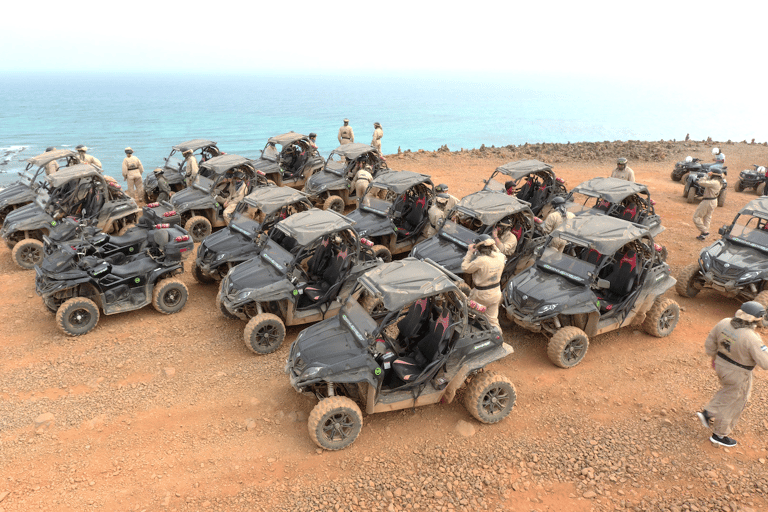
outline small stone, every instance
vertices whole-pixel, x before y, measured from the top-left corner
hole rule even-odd
[[[46,429],[51,427],[55,419],[54,415],[51,413],[45,413],[40,415],[35,419],[34,424],[36,430],[42,428]]]
[[[250,418],[246,420],[245,425],[247,431],[250,431],[255,429],[257,425],[256,426],[256,422],[252,419]]]
[[[176,372],[175,368],[171,367],[167,367],[163,369],[163,371],[166,377],[172,377],[174,376]]]
[[[472,424],[463,420],[459,420],[456,425],[455,430],[461,435],[465,437],[469,437],[474,435],[476,431],[475,426]]]
[[[595,492],[590,490],[591,491],[586,491],[582,496],[587,499],[590,499],[596,497],[596,493]]]

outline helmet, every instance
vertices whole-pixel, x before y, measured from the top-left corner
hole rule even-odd
[[[435,187],[435,191],[439,193],[443,193],[448,191],[448,185],[444,184],[440,184]]]
[[[309,136],[309,138],[313,139],[317,137],[316,133],[310,133]]]
[[[564,197],[560,196],[557,196],[552,199],[551,203],[554,208],[558,207],[565,204],[566,201]]]
[[[495,243],[493,239],[490,235],[486,234],[482,234],[474,240],[474,244],[478,246],[490,246],[495,245]]]
[[[379,122],[375,122],[374,125],[374,127],[379,127],[380,129],[381,125]]]
[[[159,167],[156,167],[153,172],[157,175],[161,174],[165,173],[164,172],[163,168]]]
[[[446,205],[450,198],[449,194],[441,193],[436,195],[436,202],[440,205]]]
[[[720,149],[716,147],[715,146],[712,150],[712,154],[715,155],[719,154],[720,153]]]
[[[766,172],[766,168],[764,166],[760,166],[757,168],[757,172],[763,174],[767,173]]]
[[[627,158],[623,157],[621,157],[617,159],[617,164],[620,165],[626,165],[628,161]]]
[[[87,152],[88,148],[86,146],[81,144],[81,145],[76,146],[76,150],[79,151]]]
[[[182,155],[185,156],[191,155],[194,152],[190,149],[186,148],[181,148]]]
[[[740,308],[736,313],[736,317],[749,322],[755,322],[760,320],[765,316],[766,312],[765,307],[758,302],[754,301],[750,301],[742,304]]]
[[[54,148],[56,147],[47,147],[46,150],[46,152],[50,152],[56,149]]]
[[[687,163],[691,163],[693,160],[694,159],[690,156],[688,156],[685,158],[685,162]]]
[[[124,150],[126,154],[132,154],[133,152],[132,148],[130,147],[126,147],[125,150]]]

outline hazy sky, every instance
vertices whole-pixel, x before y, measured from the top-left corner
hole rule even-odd
[[[704,74],[744,70],[745,79],[758,73],[765,79],[764,51],[766,47],[762,28],[752,21],[765,19],[768,5],[761,2],[725,2],[709,9],[704,2],[655,1],[545,2],[425,2],[394,0],[362,3],[327,1],[256,2],[232,1],[167,3],[160,0],[117,3],[85,0],[77,3],[53,2],[7,2],[3,9],[4,27],[0,31],[1,71],[166,71],[213,72],[218,70],[255,73],[310,70],[332,73],[342,70],[451,70],[516,72],[523,71],[660,78],[687,71]]]

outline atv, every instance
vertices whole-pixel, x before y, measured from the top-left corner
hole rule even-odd
[[[708,172],[711,167],[716,166],[720,167],[724,172],[728,169],[718,162],[706,163],[702,163],[700,159],[687,156],[685,160],[677,162],[671,174],[671,179],[674,181],[682,181],[685,183],[688,174],[692,172]]]
[[[292,132],[270,138],[262,151],[261,156],[255,163],[256,168],[263,172],[272,181],[279,186],[287,186],[301,190],[305,185],[306,181],[317,171],[323,168],[325,162],[322,157],[307,136]]]
[[[64,168],[46,177],[48,191],[39,188],[36,202],[24,206],[8,214],[3,224],[0,234],[12,251],[12,257],[15,263],[24,269],[31,269],[42,261],[43,253],[43,237],[65,217],[84,219],[99,229],[107,233],[123,234],[137,222],[139,210],[134,200],[123,193],[120,186],[115,181],[107,181],[99,169],[89,164],[79,164]]]
[[[483,369],[489,364],[514,352],[489,323],[485,316],[472,308],[455,283],[457,277],[434,263],[408,258],[400,261],[383,264],[361,276],[338,315],[302,330],[292,345],[285,370],[295,390],[318,401],[309,415],[308,426],[310,439],[326,451],[343,449],[354,442],[362,429],[362,409],[368,414],[407,409],[438,403],[451,403],[465,382],[464,404],[471,416],[484,423],[497,423],[509,414],[517,400],[515,387],[508,377]],[[370,298],[379,303],[372,315]]]
[[[751,201],[739,211],[730,225],[724,225],[719,231],[721,239],[700,252],[698,261],[683,268],[678,277],[676,289],[680,296],[694,298],[702,289],[711,288],[728,297],[737,298],[741,301],[755,300],[764,305],[768,303],[768,197],[761,197]]]
[[[735,192],[741,192],[747,189],[754,189],[757,195],[761,196],[765,195],[766,183],[766,168],[763,166],[753,165],[753,169],[749,169],[741,171],[739,178],[734,186]]]
[[[709,170],[697,171],[691,172],[687,175],[683,192],[683,197],[685,197],[688,203],[694,203],[696,199],[702,199],[704,192],[704,188],[698,182],[702,179],[706,179],[709,172]],[[727,194],[727,180],[724,176],[728,174],[724,167],[723,170],[722,186],[717,199],[717,206],[721,207],[725,206]]]
[[[567,192],[565,180],[556,176],[550,165],[536,160],[522,160],[509,162],[497,168],[492,174],[488,180],[484,180],[483,190],[491,190],[497,192],[505,192],[529,203],[534,215],[543,215],[542,211],[551,201],[555,196],[565,196]],[[505,179],[503,185],[499,180]]]
[[[225,226],[226,222],[223,216],[224,207],[217,198],[228,194],[228,185],[233,174],[238,171],[243,172],[245,176],[244,180],[248,193],[256,188],[270,185],[263,172],[256,170],[256,162],[237,155],[223,155],[211,159],[200,165],[200,173],[193,185],[173,195],[170,200],[171,208],[165,212],[174,211],[180,215],[182,223],[195,242],[200,242],[212,232],[213,228],[220,228]]]
[[[545,247],[533,266],[510,280],[503,293],[503,305],[510,320],[531,331],[551,334],[547,349],[548,358],[557,366],[567,368],[577,365],[587,353],[590,337],[631,325],[641,325],[647,333],[657,337],[669,336],[679,320],[679,308],[676,302],[662,295],[676,284],[668,266],[654,246],[652,235],[647,227],[595,213],[585,212],[566,221],[550,235],[550,239],[558,238],[566,244],[562,253],[551,247]]]
[[[45,166],[53,161],[61,162],[65,166],[75,165],[80,162],[77,152],[70,150],[53,150],[28,159],[27,165],[24,171],[19,172],[20,179],[0,191],[0,226],[9,212],[31,203],[36,199],[38,189],[46,187],[47,183],[44,179],[46,175]]]
[[[209,284],[222,279],[232,267],[257,255],[256,252],[260,246],[260,238],[278,222],[296,213],[306,211],[312,208],[312,203],[303,192],[287,187],[262,187],[256,189],[239,204],[228,229],[223,229],[206,237],[199,246],[192,272],[197,281],[203,284]]]
[[[349,295],[356,276],[380,262],[372,254],[366,242],[362,243],[351,220],[333,211],[312,209],[294,215],[276,224],[267,237],[263,237],[255,257],[236,266],[222,280],[217,300],[224,316],[248,321],[244,333],[245,345],[256,354],[269,354],[278,349],[285,338],[285,326],[315,322],[337,314],[341,305],[337,298]]]
[[[179,156],[187,149],[193,151],[193,155],[198,158],[200,164],[223,154],[219,149],[216,142],[202,139],[196,139],[180,143],[173,147],[169,156],[164,158],[163,174],[173,192],[178,192],[186,187],[186,159]],[[149,172],[143,182],[145,203],[156,201],[159,193],[156,176],[153,172]],[[207,172],[211,169],[199,169],[203,176],[208,177]]]
[[[423,232],[429,220],[428,210],[434,200],[435,192],[430,176],[409,171],[383,173],[373,180],[360,200],[360,207],[348,215],[349,219],[353,220],[360,235],[375,243],[374,252],[385,261],[391,261],[392,255],[409,252],[417,243],[425,238]]]
[[[185,305],[188,295],[187,287],[174,276],[183,272],[182,260],[193,249],[193,243],[187,233],[179,227],[154,230],[152,247],[148,248],[144,256],[122,265],[114,265],[98,257],[88,256],[65,244],[43,261],[41,266],[36,266],[36,291],[48,309],[56,314],[57,326],[69,336],[83,335],[94,329],[99,319],[100,311],[107,315],[136,310],[150,303],[161,313],[170,314],[178,312]]]
[[[462,272],[461,264],[469,246],[481,234],[491,234],[496,227],[508,226],[517,239],[517,246],[514,254],[508,258],[501,279],[502,288],[511,277],[529,266],[534,249],[543,243],[545,238],[536,232],[533,214],[528,205],[512,196],[487,190],[482,190],[464,197],[448,214],[435,235],[419,243],[412,249],[410,256],[419,259],[431,259],[448,270],[460,276],[471,286],[471,276]]]
[[[357,199],[356,191],[352,188],[352,183],[358,169],[362,168],[366,165],[370,165],[372,177],[376,178],[380,172],[388,170],[386,161],[375,148],[369,145],[360,143],[351,143],[337,147],[329,156],[322,171],[311,176],[304,187],[304,192],[308,194],[315,205],[324,209],[331,209],[343,214],[345,206],[356,203]]]

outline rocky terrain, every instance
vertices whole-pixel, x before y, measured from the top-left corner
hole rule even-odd
[[[283,370],[290,344],[301,328],[289,328],[286,343],[274,354],[258,357],[247,350],[242,341],[243,322],[225,319],[215,306],[216,287],[197,284],[189,272],[182,276],[191,298],[181,313],[165,317],[149,307],[133,313],[102,317],[96,330],[79,338],[64,337],[34,291],[34,273],[16,269],[4,244],[0,249],[0,333],[0,511],[61,510],[159,511],[318,510],[705,511],[768,510],[768,385],[764,372],[756,371],[752,398],[733,436],[740,444],[733,449],[715,448],[694,415],[719,387],[702,349],[704,337],[720,318],[732,315],[740,303],[708,291],[691,300],[667,293],[682,306],[681,320],[670,338],[657,339],[631,327],[592,339],[585,361],[569,371],[554,367],[547,358],[544,338],[504,322],[504,336],[516,353],[491,366],[514,381],[519,399],[509,418],[496,425],[480,425],[463,409],[460,396],[452,403],[365,417],[361,437],[349,448],[338,453],[319,450],[308,438],[306,421],[314,403],[293,391]],[[708,161],[715,143],[726,153],[730,184],[742,169],[768,162],[768,147],[760,144],[711,142],[629,142],[538,144],[458,151],[410,152],[388,156],[390,167],[428,173],[459,197],[479,189],[495,167],[510,160],[536,158],[550,163],[571,187],[593,176],[610,174],[617,156],[628,157],[639,181],[648,185],[667,229],[659,238],[668,248],[673,273],[694,260],[703,246],[690,219],[694,208],[681,197],[682,185],[668,178],[674,162],[690,154]],[[714,213],[713,229],[727,222],[755,193],[729,191],[728,204]]]

